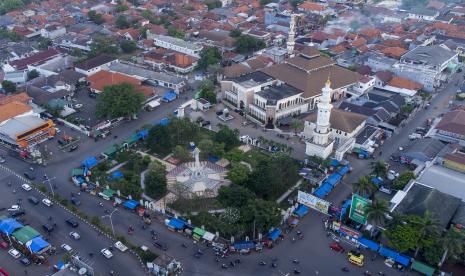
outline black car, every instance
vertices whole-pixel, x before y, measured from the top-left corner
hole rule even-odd
[[[70,152],[74,151],[78,149],[78,144],[75,144],[71,146],[68,150],[68,152]]]
[[[74,228],[78,227],[78,222],[71,218],[70,218],[66,220],[66,223],[72,227]]]
[[[32,196],[29,196],[28,199],[29,202],[35,205],[36,205],[40,202],[39,201],[36,197]]]
[[[28,266],[32,263],[31,262],[28,258],[24,257],[26,258],[22,258],[20,261],[24,266]]]
[[[26,171],[25,173],[24,171],[24,175],[27,179],[31,180],[35,180],[35,177],[36,179],[35,173],[34,173],[30,171]]]
[[[14,212],[10,214],[10,217],[14,218],[22,216],[26,214],[27,213],[23,210],[19,210],[19,211]]]
[[[42,226],[45,231],[50,233],[51,232],[54,230],[54,226],[50,224],[43,224]]]
[[[80,200],[79,199],[75,197],[71,197],[71,201],[73,205],[74,204],[76,206],[80,206],[81,204]]]
[[[153,244],[154,246],[159,248],[165,251],[169,248],[168,247],[167,244],[159,241],[154,241]]]

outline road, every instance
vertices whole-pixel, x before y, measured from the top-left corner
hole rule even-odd
[[[162,253],[151,245],[149,230],[152,229],[158,233],[159,239],[165,241],[169,246],[167,253],[175,257],[182,262],[186,275],[281,275],[289,272],[297,266],[303,275],[339,275],[341,267],[348,266],[347,257],[343,254],[338,254],[329,250],[328,245],[330,241],[326,236],[321,223],[322,215],[311,211],[298,227],[305,235],[305,239],[292,244],[288,237],[272,250],[266,250],[260,254],[255,253],[245,257],[241,257],[242,263],[234,268],[228,269],[220,269],[221,262],[217,263],[209,250],[199,259],[192,257],[199,245],[193,244],[191,240],[167,230],[161,222],[152,224],[151,229],[143,230],[139,227],[142,223],[139,218],[129,211],[121,209],[113,215],[114,230],[120,235],[127,235],[126,231],[129,225],[133,225],[136,229],[135,234],[127,237],[132,243],[139,245],[147,245],[156,253]],[[78,191],[68,179],[70,169],[79,165],[79,162],[88,156],[97,155],[106,148],[130,136],[134,130],[144,125],[161,119],[174,111],[181,101],[177,100],[171,103],[162,104],[158,109],[152,112],[143,112],[138,120],[129,122],[113,130],[113,135],[117,135],[119,139],[107,139],[96,142],[84,137],[78,151],[67,153],[62,153],[51,147],[54,158],[45,169],[41,167],[36,168],[38,175],[46,171],[50,177],[56,177],[53,183],[59,187],[56,191],[65,198],[69,198],[70,193]],[[454,80],[432,100],[430,109],[419,111],[411,121],[397,134],[387,140],[381,148],[383,154],[375,159],[386,159],[395,152],[398,146],[407,144],[409,134],[429,117],[437,116],[448,102],[449,98],[455,91],[454,82],[460,76],[455,76]],[[327,197],[331,202],[338,204],[351,193],[350,183],[355,182],[359,176],[369,173],[368,161],[350,158],[354,171]],[[105,214],[104,209],[110,210],[111,206],[107,201],[103,208],[98,207],[98,199],[84,192],[80,197],[83,204],[79,207],[83,212],[92,216],[100,216]],[[7,166],[20,174],[29,168],[27,164],[7,156]],[[373,271],[385,270],[391,276],[396,273],[382,264],[380,260],[367,262],[364,268]],[[278,256],[278,270],[257,265],[260,259],[269,263],[274,256]],[[360,275],[362,270],[350,265],[351,275]],[[298,259],[302,262],[298,266],[291,263],[291,259]],[[180,246],[185,242],[189,244],[189,248],[185,249]],[[103,223],[109,225],[108,219],[102,219]],[[229,259],[236,258],[230,255]],[[106,268],[110,267],[103,262]]]

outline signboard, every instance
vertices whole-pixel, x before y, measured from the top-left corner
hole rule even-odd
[[[356,194],[354,194],[352,198],[352,201],[349,216],[350,219],[361,224],[366,224],[367,220],[368,212],[368,210],[371,205],[371,200],[367,199]]]
[[[361,233],[348,227],[344,225],[341,225],[339,229],[339,232],[346,235],[358,240],[361,236]]]
[[[298,191],[297,201],[301,204],[305,205],[309,207],[325,214],[328,214],[330,203],[313,195],[300,191]]]

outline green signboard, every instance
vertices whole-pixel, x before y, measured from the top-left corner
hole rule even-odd
[[[352,202],[349,215],[349,218],[356,222],[363,224],[367,223],[368,210],[371,205],[371,200],[365,198],[358,195],[354,194],[352,198]]]

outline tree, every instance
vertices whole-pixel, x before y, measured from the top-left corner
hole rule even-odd
[[[130,24],[127,19],[124,15],[121,15],[117,17],[115,24],[118,29],[126,29],[130,27]]]
[[[147,143],[151,151],[163,155],[167,155],[173,149],[176,144],[174,142],[171,138],[172,134],[168,126],[156,125],[149,130],[149,134],[148,136]]]
[[[415,248],[420,237],[418,232],[414,225],[401,223],[394,226],[384,233],[388,239],[388,245],[402,253]]]
[[[385,214],[388,213],[389,209],[386,201],[382,200],[374,200],[371,205],[368,209],[367,216],[368,214],[368,219],[373,225],[378,226],[384,225],[385,219]]]
[[[132,84],[126,83],[122,83],[104,87],[103,92],[99,95],[98,100],[96,107],[96,113],[99,117],[106,118],[131,117],[137,114],[141,110],[142,104],[144,100],[144,96],[142,92],[137,91]]]
[[[296,7],[305,1],[304,0],[291,0],[290,3],[294,8],[298,8]]]
[[[197,65],[198,69],[205,70],[211,65],[218,64],[222,59],[222,55],[218,48],[214,47],[206,47],[201,50],[200,54],[200,58]]]
[[[105,22],[102,16],[102,14],[95,12],[97,11],[92,10],[90,11],[89,11],[87,15],[88,15],[89,20],[98,25],[99,25]]]
[[[36,70],[34,69],[30,71],[27,74],[27,79],[28,81],[36,78],[40,76],[40,73]]]
[[[135,41],[123,40],[120,44],[121,49],[126,53],[130,53],[134,52],[137,48],[137,45]]]
[[[17,91],[17,89],[16,84],[10,81],[6,80],[5,79],[2,83],[2,87],[5,91],[5,92],[9,93],[13,93]]]
[[[147,195],[155,199],[159,199],[163,197],[167,191],[167,187],[166,170],[164,166],[160,163],[156,162],[151,162],[150,169],[147,173],[145,177],[145,188]]]
[[[465,240],[465,234],[461,230],[457,230],[456,228],[452,226],[441,239],[441,247],[444,251],[441,259],[438,266],[440,267],[445,261],[451,257],[456,257],[465,252],[464,244]]]
[[[3,14],[22,8],[24,6],[24,2],[23,2],[20,0],[2,0],[0,3],[0,15]]]
[[[185,147],[180,145],[178,145],[174,148],[173,152],[173,156],[183,162],[185,162],[191,159],[192,155],[190,151]]]
[[[41,38],[39,43],[38,46],[39,49],[48,49],[52,44],[53,43],[51,39],[47,38]]]
[[[259,2],[261,6],[264,6],[270,3],[271,2],[273,1],[269,0],[260,0]]]
[[[296,135],[298,130],[302,130],[304,126],[304,123],[300,120],[296,118],[294,120],[293,118],[291,125],[293,129]]]
[[[184,32],[173,27],[169,27],[168,30],[168,35],[174,37],[178,38],[183,39],[185,38],[185,34]]]
[[[236,148],[232,149],[225,154],[225,158],[231,162],[239,162],[243,160],[244,158],[244,153],[239,149]]]
[[[353,192],[358,194],[362,196],[367,196],[372,194],[376,189],[376,187],[372,182],[369,176],[360,176],[357,182],[352,184],[353,188]]]
[[[129,7],[127,5],[119,4],[115,7],[115,13],[116,11],[118,13],[123,12],[129,9]]]
[[[236,51],[240,53],[245,53],[253,51],[259,50],[265,47],[265,43],[264,42],[253,37],[248,35],[240,35],[237,39],[235,43]]]
[[[407,185],[409,181],[416,178],[415,174],[411,171],[405,171],[407,172],[403,172],[399,177],[394,180],[393,185],[394,189],[401,190]]]
[[[255,196],[254,193],[245,187],[238,185],[233,184],[229,186],[222,186],[218,191],[218,199],[221,204],[225,207],[235,207],[240,208],[246,205],[250,200],[254,200]]]
[[[416,216],[410,216],[410,222],[417,230],[420,237],[415,250],[414,258],[416,258],[420,250],[423,248],[430,246],[439,235],[439,231],[438,227],[439,223],[435,218],[433,218],[430,212],[426,211],[422,217]]]
[[[233,183],[239,185],[244,185],[248,180],[250,175],[250,171],[248,167],[243,164],[239,163],[233,163],[232,168],[228,171],[227,176],[228,179]]]
[[[372,174],[378,177],[386,178],[388,169],[386,163],[383,161],[378,161],[376,162],[372,162],[371,164]]]
[[[201,153],[204,158],[208,158],[210,156],[214,156],[219,157],[223,156],[224,152],[224,143],[218,143],[213,141],[209,139],[202,139],[198,144],[198,148],[200,149]]]
[[[217,8],[221,8],[222,6],[222,5],[221,1],[217,0],[207,0],[209,1],[205,1],[205,5],[207,5],[208,9],[209,10]]]
[[[4,38],[9,39],[12,41],[16,42],[21,41],[22,38],[17,33],[13,31],[8,31],[10,30],[0,28],[0,38]]]
[[[239,37],[242,33],[242,31],[241,30],[236,28],[237,29],[232,29],[229,34],[229,36],[234,38]]]
[[[118,45],[114,39],[110,37],[105,36],[103,37],[99,37],[94,40],[91,45],[91,50],[89,55],[90,57],[94,57],[98,55],[103,53],[111,55],[115,55],[118,53],[119,49]]]
[[[243,222],[251,228],[253,232],[259,233],[263,233],[268,232],[271,228],[276,226],[280,223],[281,219],[281,214],[276,203],[272,201],[268,201],[260,199],[250,200],[247,205],[243,206],[241,209],[241,215]],[[255,226],[255,229],[252,228]]]
[[[217,133],[215,133],[214,140],[219,143],[223,143],[225,146],[225,150],[228,151],[235,147],[240,145],[239,136],[239,130],[237,129],[230,129],[227,125],[223,125]]]
[[[211,104],[215,104],[217,101],[217,96],[213,89],[203,89],[201,90],[200,91],[199,96],[204,99],[211,103]]]

